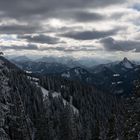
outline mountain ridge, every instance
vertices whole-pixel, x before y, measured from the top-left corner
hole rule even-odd
[[[131,138],[133,139],[137,139],[139,135],[139,122],[137,118],[139,117],[139,85],[137,85],[137,93],[130,97],[124,98],[117,97],[107,92],[104,92],[91,85],[82,84],[78,81],[76,82],[61,78],[50,75],[40,76],[37,78],[29,74],[24,72],[3,57],[0,57],[0,115],[0,138],[4,140],[54,140],[52,139],[61,140],[67,140],[65,139],[74,140],[87,140],[91,139],[96,140],[98,139],[103,140],[122,139],[123,140]],[[76,72],[74,68],[75,74],[86,74],[84,70],[78,67]],[[116,74],[113,76],[117,77],[120,76]],[[105,71],[108,69],[104,69]],[[109,74],[105,72],[105,74]],[[131,131],[133,128],[133,132]]]

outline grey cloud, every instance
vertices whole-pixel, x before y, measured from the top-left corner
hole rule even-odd
[[[69,48],[71,49],[66,49],[63,51],[68,52],[78,52],[82,51],[86,52],[97,51],[97,49],[93,48],[77,48],[73,49],[75,48]]]
[[[83,30],[83,27],[81,26],[68,26],[70,27],[64,26],[59,28],[53,27],[51,27],[48,23],[47,25],[48,29],[45,31],[48,33],[57,33],[57,34],[70,31],[75,30]]]
[[[55,47],[42,47],[38,50],[47,51],[47,50],[50,51],[48,50],[53,51],[65,51],[65,47],[58,46],[60,47],[57,46]]]
[[[26,34],[31,33],[38,33],[45,32],[45,31],[40,24],[41,23],[42,23],[44,19],[56,18],[63,19],[67,19],[65,20],[72,19],[74,23],[75,22],[79,21],[80,22],[88,22],[92,21],[105,20],[105,16],[95,13],[86,12],[88,11],[87,9],[107,6],[119,3],[125,2],[127,0],[60,0],[62,1],[56,0],[6,0],[1,0],[0,3],[0,18],[8,18],[15,19],[19,22],[27,22],[28,24],[27,26],[15,25],[6,25],[0,26],[0,33],[6,34],[9,33],[19,34],[24,33]],[[87,10],[87,11],[83,11],[83,9]]]
[[[38,26],[40,25],[34,25],[36,24],[32,25],[1,25],[0,28],[0,33],[5,34],[20,34],[33,33],[39,30],[41,31],[41,27]]]
[[[89,40],[98,39],[113,35],[117,33],[117,31],[115,28],[114,30],[104,31],[95,31],[97,30],[89,31],[80,31],[76,32],[76,31],[64,33],[65,34],[60,34],[60,36],[61,36],[74,39],[77,40]]]
[[[105,19],[105,14],[104,16],[100,14],[96,13],[84,12],[79,12],[75,14],[75,19],[78,21],[86,22],[91,21],[99,21]]]
[[[94,51],[99,49],[98,48],[94,46],[87,45],[79,46],[74,47],[74,46],[69,47],[61,46],[52,46],[54,47],[50,46],[37,46],[37,44],[32,44],[30,43],[26,45],[18,45],[4,46],[0,46],[0,47],[2,51],[9,50],[16,50],[21,51],[19,50],[23,51],[21,50],[27,50],[31,51],[29,50],[45,51],[57,51],[69,53],[72,52],[76,52],[85,51],[83,52],[88,51],[86,52],[90,51]]]
[[[41,43],[52,44],[62,43],[59,38],[55,37],[48,36],[41,34],[43,35],[37,35],[33,36],[29,35],[19,36],[19,38],[24,39],[25,39],[29,42]]]
[[[3,0],[5,1],[0,1],[0,11],[2,11],[4,15],[15,18],[22,18],[31,17],[35,15],[39,17],[45,14],[49,16],[49,15],[53,15],[53,13],[57,11],[59,13],[58,11],[69,9],[77,9],[86,8],[101,7],[108,6],[113,4],[125,2],[126,0],[90,0],[60,0],[62,1],[54,0],[18,0],[13,0],[11,3],[11,0]]]
[[[128,51],[135,50],[135,52],[140,52],[140,41],[128,40],[122,40],[124,41],[120,40],[114,40],[113,38],[109,37],[110,38],[105,38],[100,41],[101,45],[102,43],[104,47],[107,51]]]
[[[80,10],[67,10],[65,11],[61,11],[58,13],[59,12],[55,13],[55,15],[56,17],[62,19],[71,20],[80,22],[84,22],[97,21],[105,20],[107,18],[106,15],[100,14],[95,12],[91,12]]]
[[[116,12],[118,13],[114,13],[109,16],[108,19],[112,19],[116,20],[122,18],[123,16],[129,14],[126,12]]]
[[[30,50],[45,51],[57,51],[70,53],[71,52],[76,52],[85,51],[83,52],[88,51],[86,52],[90,51],[94,51],[98,49],[93,46],[88,46],[74,47],[69,48],[62,46],[64,47],[60,46],[56,46],[52,47],[47,46],[45,47],[46,46],[42,47],[44,46],[36,47],[38,46],[33,44],[29,44],[27,45],[23,46],[25,45],[19,46],[15,45],[7,46],[0,46],[2,51],[9,50],[15,50],[19,51],[22,50],[20,51],[25,50]]]
[[[1,46],[1,49],[4,50],[38,50],[38,47],[37,46],[32,44],[28,44],[28,45],[23,46],[25,45],[20,46],[16,45],[6,46]]]
[[[84,46],[80,46],[74,47],[75,46],[67,47],[62,46],[48,47],[44,47],[39,49],[42,50],[50,50],[57,51],[70,52],[76,52],[85,51],[83,52],[88,51],[86,52],[90,51],[94,51],[99,49],[98,48],[94,46],[86,45],[82,45]]]

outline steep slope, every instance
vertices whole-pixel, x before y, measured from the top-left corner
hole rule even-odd
[[[38,108],[38,106],[42,106],[43,104],[42,100],[42,95],[39,89],[35,86],[29,82],[25,75],[14,65],[9,62],[4,58],[0,57],[0,108],[0,133],[1,139],[6,140],[32,140],[34,137],[35,130],[34,129],[33,121],[39,112],[41,113],[42,112],[42,108]],[[30,106],[26,106],[29,105],[30,103]]]
[[[73,115],[78,113],[78,111],[72,104],[71,106],[69,102],[62,98],[61,94],[57,92],[51,92],[40,86],[37,78],[31,77],[27,75],[18,68],[3,57],[0,57],[0,138],[3,140],[32,140],[36,139],[38,140],[42,140],[42,137],[47,138],[47,136],[43,137],[45,136],[41,133],[44,130],[40,131],[43,126],[40,126],[42,119],[46,117],[46,113],[50,113],[49,110],[52,111],[51,107],[54,107],[58,101],[59,103],[58,111],[60,111],[60,109],[65,110],[65,108],[70,108],[74,113]],[[49,122],[51,121],[47,122],[46,118],[43,123],[51,123]],[[52,134],[51,133],[50,131],[48,135]],[[46,96],[42,94],[47,94],[47,96]],[[51,125],[50,127],[47,129],[51,129]],[[59,101],[62,100],[62,102]]]

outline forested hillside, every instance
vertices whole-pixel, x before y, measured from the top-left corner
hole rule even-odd
[[[117,97],[109,93],[100,90],[95,87],[79,83],[81,82],[69,81],[68,79],[64,79],[60,77],[50,76],[49,75],[36,78],[32,76],[25,73],[14,65],[2,57],[0,57],[0,139],[5,140],[117,140],[138,140],[140,136],[139,103],[140,103],[139,98],[139,82],[135,81],[136,88],[134,92],[133,96],[125,98]]]

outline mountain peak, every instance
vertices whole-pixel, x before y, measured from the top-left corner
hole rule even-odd
[[[123,61],[126,62],[128,62],[129,61],[127,57],[124,57]]]
[[[135,66],[134,65],[130,60],[129,61],[127,57],[124,57],[123,61],[120,62],[121,65],[126,68],[131,69]]]

